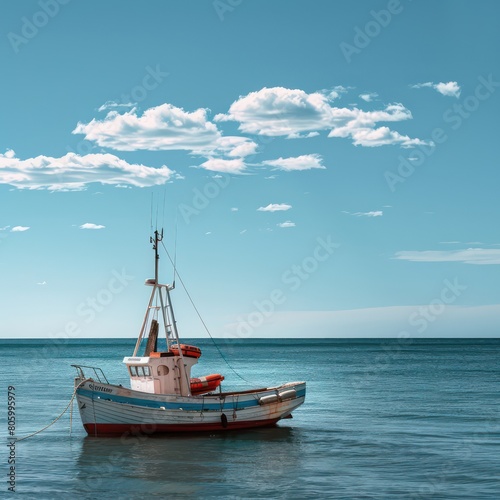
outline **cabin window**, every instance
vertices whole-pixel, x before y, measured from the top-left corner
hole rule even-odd
[[[165,365],[159,365],[157,369],[157,371],[159,376],[166,375],[169,373],[169,368]]]
[[[129,369],[131,376],[136,377],[142,377],[147,376],[147,377],[151,376],[150,366],[130,366]]]

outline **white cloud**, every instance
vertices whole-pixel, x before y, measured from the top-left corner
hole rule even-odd
[[[105,227],[104,225],[100,225],[92,223],[85,223],[79,226],[80,229],[86,229],[95,230],[104,229]]]
[[[233,212],[236,212],[240,210],[236,207],[232,207],[230,210]]]
[[[346,93],[348,91],[349,87],[345,87],[341,85],[337,85],[333,89],[329,91],[325,91],[321,92],[323,94],[327,96],[329,100],[334,100],[340,98],[342,94]]]
[[[245,169],[245,165],[244,161],[240,158],[230,159],[214,158],[210,158],[199,166],[207,170],[212,171],[227,173],[238,174],[242,173]]]
[[[290,221],[285,221],[287,222],[279,223],[277,225],[278,227],[283,228],[295,227],[296,225],[295,223]]]
[[[328,128],[331,108],[328,97],[318,92],[310,94],[298,89],[294,90],[281,87],[265,88],[242,97],[231,104],[228,115],[215,115],[214,121],[223,121],[232,120],[240,122],[239,129],[244,132],[248,133],[272,136],[291,136],[297,133],[307,132]]]
[[[86,140],[95,141],[98,145],[124,151],[129,151],[145,149],[149,150],[178,149],[192,150],[205,149],[213,144],[220,136],[216,126],[207,120],[207,110],[201,108],[191,113],[166,103],[159,106],[148,109],[139,117],[136,108],[122,114],[115,111],[110,111],[103,120],[94,119],[86,124],[79,122],[72,134],[84,134]]]
[[[121,114],[116,111],[110,111],[103,120],[94,119],[88,123],[78,123],[72,134],[84,134],[86,140],[96,142],[99,146],[124,151],[149,150],[185,150],[202,156],[225,155],[232,157],[243,157],[255,153],[258,144],[245,137],[231,136],[223,137],[216,125],[207,119],[207,109],[200,108],[191,112],[167,103],[158,106],[146,109],[141,116],[135,108]]]
[[[4,155],[0,154],[0,158],[13,158],[15,157],[15,153],[14,150],[10,149],[7,149],[5,153],[3,154]]]
[[[244,137],[232,136],[222,136],[216,141],[214,153],[224,154],[230,157],[244,157],[255,154],[257,150],[257,144],[249,139]]]
[[[8,225],[3,227],[2,228],[1,226],[0,231],[5,231],[7,230],[12,226]]]
[[[111,154],[90,154],[81,156],[71,152],[62,157],[58,158],[43,156],[22,160],[13,156],[0,155],[0,184],[8,184],[20,189],[44,189],[56,191],[84,190],[89,183],[98,183],[112,185],[126,185],[138,187],[147,187],[164,184],[175,174],[165,165],[160,168],[147,167],[141,164],[131,164]]]
[[[9,231],[14,232],[22,232],[26,231],[30,229],[30,227],[22,226],[15,226]]]
[[[292,207],[291,205],[282,203],[283,204],[269,204],[268,206],[264,207],[260,207],[256,210],[261,211],[270,212],[281,211],[285,211],[291,209]]]
[[[417,262],[459,262],[467,264],[482,265],[496,265],[500,264],[500,249],[468,248],[469,249],[442,251],[435,251],[431,250],[425,251],[400,251],[395,254],[395,259]]]
[[[322,165],[322,157],[317,154],[309,154],[307,155],[303,155],[296,157],[283,158],[281,157],[277,159],[264,161],[263,164],[275,167],[281,170],[288,171],[299,171],[317,168],[318,169],[323,169],[327,168]]]
[[[373,93],[368,93],[360,94],[359,97],[366,102],[370,102],[377,98],[378,96],[379,95],[375,92],[371,92]]]
[[[422,88],[426,87],[435,89],[438,92],[443,95],[458,98],[460,95],[461,91],[460,87],[456,81],[452,81],[448,82],[440,82],[436,84],[432,82],[428,82],[416,84],[411,86],[413,88]]]
[[[246,233],[247,231],[247,229],[245,229],[239,232],[240,236],[241,235]]]
[[[383,211],[372,211],[368,212],[359,212],[352,214],[358,216],[376,217],[383,216]]]
[[[41,282],[37,282],[36,284],[42,286],[46,285],[48,283],[45,281]]]
[[[399,103],[389,105],[379,111],[366,111],[356,108],[331,107],[329,97],[320,92],[309,94],[299,89],[289,89],[281,87],[265,88],[241,97],[231,105],[228,113],[215,115],[214,121],[238,121],[241,132],[270,136],[282,136],[290,138],[305,137],[321,130],[330,130],[328,137],[337,137],[350,138],[355,145],[368,146],[378,146],[392,144],[398,144],[404,147],[410,147],[427,143],[419,139],[414,139],[391,130],[387,127],[376,128],[377,122],[395,122],[413,118],[411,112]]]
[[[343,127],[339,127],[333,130],[329,133],[328,137],[334,137],[351,138],[355,146],[372,147],[377,147],[387,145],[399,145],[405,148],[413,147],[419,145],[433,145],[433,143],[421,140],[417,138],[413,139],[408,136],[399,134],[398,132],[390,130],[388,127],[371,128],[369,127],[359,126],[360,121],[356,119],[352,121],[347,125]]]
[[[102,105],[98,108],[98,111],[101,112],[110,109],[114,109],[123,107],[124,108],[132,108],[137,104],[135,103],[130,103],[132,102],[126,103],[117,103],[114,101],[108,101]]]
[[[441,82],[437,84],[436,83],[435,89],[441,94],[446,96],[450,96],[458,98],[460,95],[461,91],[460,86],[456,83],[458,82],[451,81],[446,83]]]
[[[358,212],[352,213],[347,211],[343,211],[341,212],[350,215],[361,217],[361,216],[370,217],[378,217],[383,216],[383,211],[376,211],[362,212]]]

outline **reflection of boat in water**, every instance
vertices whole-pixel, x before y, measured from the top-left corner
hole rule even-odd
[[[223,392],[221,386],[224,377],[218,373],[191,379],[191,370],[201,356],[201,349],[180,343],[170,293],[174,286],[158,282],[158,245],[163,235],[156,231],[153,240],[155,253],[155,278],[146,281],[146,285],[152,286],[151,296],[133,354],[123,360],[129,370],[131,389],[110,383],[100,368],[74,365],[77,370],[75,381],[77,401],[83,424],[88,434],[94,436],[170,432],[242,429],[272,425],[282,419],[291,417],[291,413],[305,401],[306,382],[292,382],[277,386],[239,391]],[[166,351],[157,351],[160,323],[163,323],[166,340]],[[143,354],[138,354],[148,331],[147,341]]]
[[[294,481],[302,482],[298,478],[303,471],[306,449],[311,446],[301,429],[283,425],[279,426],[254,428],[236,432],[186,433],[169,434],[166,440],[162,434],[134,436],[130,435],[117,439],[96,439],[87,435],[73,444],[75,453],[73,491],[79,492],[83,498],[113,498],[117,492],[126,492],[125,498],[141,498],[146,491],[153,496],[175,498],[234,498],[235,485],[242,485],[240,491],[252,491],[251,497],[256,497],[260,487],[265,498],[276,498],[294,489]],[[270,472],[277,481],[274,485],[262,481]],[[243,477],[240,470],[246,471]],[[207,495],[208,487],[212,493]]]

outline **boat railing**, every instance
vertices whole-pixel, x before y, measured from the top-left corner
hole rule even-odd
[[[98,367],[87,366],[83,365],[70,365],[75,368],[78,374],[78,377],[82,379],[82,380],[89,377],[86,377],[83,369],[91,370],[93,373],[96,380],[101,383],[105,383],[110,384],[104,373],[102,369]]]

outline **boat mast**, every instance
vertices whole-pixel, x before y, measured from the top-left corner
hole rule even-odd
[[[141,328],[132,356],[134,357],[137,356],[138,351],[140,347],[141,342],[143,338],[149,315],[152,305],[153,301],[156,291],[156,283],[153,287],[153,288],[145,315]]]
[[[160,235],[159,230],[155,230],[154,235],[155,235],[154,242],[152,236],[150,239],[151,243],[153,243],[153,248],[155,251],[155,286],[158,286],[158,276],[159,260],[158,243],[162,241],[163,237],[163,228]]]
[[[134,349],[133,356],[137,356],[146,328],[150,312],[153,306],[152,306],[155,295],[158,291],[161,299],[161,287],[158,282],[159,255],[158,248],[158,243],[162,241],[163,237],[163,229],[160,235],[159,230],[155,230],[154,235],[154,241],[152,236],[149,242],[153,244],[153,248],[155,251],[155,276],[154,280],[153,287],[150,298],[143,321],[137,341]],[[168,339],[167,342],[168,345]]]
[[[161,234],[155,229],[154,247],[155,251],[155,279],[154,290],[158,290],[165,331],[167,350],[170,350],[171,344],[175,342],[178,346],[179,357],[180,383],[185,386],[183,391],[181,386],[181,392],[185,392],[189,396],[191,395],[190,386],[190,381],[185,367],[183,354],[180,346],[180,342],[173,308],[170,296],[170,292],[174,287],[167,284],[163,285],[158,282],[159,255],[158,248],[158,243],[162,241],[163,237],[163,228]],[[162,293],[162,288],[165,288],[165,298]],[[169,328],[173,334],[173,339],[169,334]]]
[[[163,228],[160,235],[157,229],[155,232],[154,246],[153,247],[155,251],[155,288],[158,292],[165,331],[167,350],[169,350],[171,345],[171,339],[169,335],[169,327],[171,327],[175,335],[175,339],[176,343],[179,343],[173,310],[169,294],[169,284],[163,285],[158,283],[159,261],[158,243],[162,241],[163,237]],[[162,295],[162,288],[166,289],[165,298],[167,299],[165,304],[163,293]],[[169,316],[167,313],[167,307],[170,312]],[[150,242],[153,242],[152,237]]]

